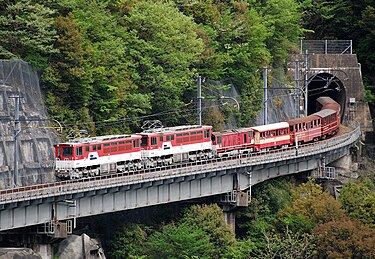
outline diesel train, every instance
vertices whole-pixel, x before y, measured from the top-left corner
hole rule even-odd
[[[305,117],[259,126],[214,132],[211,125],[191,125],[163,128],[151,129],[135,134],[111,135],[76,139],[69,142],[55,144],[55,175],[61,179],[72,179],[96,176],[106,174],[168,165],[181,162],[205,160],[220,157],[238,155],[247,153],[267,151],[271,149],[282,148],[322,140],[333,135],[338,131],[340,124],[340,105],[330,97],[322,96],[317,99],[317,112]]]

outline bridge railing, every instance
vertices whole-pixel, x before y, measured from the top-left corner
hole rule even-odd
[[[352,51],[353,51],[352,44],[352,40],[301,40],[300,43],[300,54],[305,54],[307,49],[309,54],[313,54],[311,53],[320,54],[353,54]]]
[[[26,201],[38,198],[45,198],[60,195],[99,190],[104,188],[117,187],[153,181],[163,180],[174,177],[182,177],[206,173],[223,171],[224,169],[238,168],[246,166],[251,166],[308,156],[326,152],[354,143],[358,140],[360,133],[359,125],[354,130],[340,136],[334,137],[328,140],[312,143],[297,147],[293,147],[260,153],[252,153],[235,157],[219,158],[215,160],[200,161],[183,164],[172,165],[168,167],[164,168],[145,169],[137,172],[129,172],[109,175],[105,175],[94,178],[71,181],[66,181],[37,185],[28,186],[0,191],[0,204],[16,202]]]

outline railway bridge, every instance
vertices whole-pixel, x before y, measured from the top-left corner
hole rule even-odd
[[[191,163],[175,165],[168,167],[151,169],[129,173],[110,175],[93,178],[26,186],[12,189],[2,190],[0,197],[0,231],[6,231],[18,228],[32,226],[38,226],[38,232],[50,235],[56,238],[64,237],[71,232],[74,227],[77,218],[138,208],[211,196],[221,197],[228,207],[239,205],[246,206],[249,198],[249,192],[253,186],[263,181],[273,178],[321,168],[325,165],[350,155],[351,150],[356,144],[360,135],[360,127],[348,128],[341,127],[337,136],[330,139],[309,144],[265,152]]]

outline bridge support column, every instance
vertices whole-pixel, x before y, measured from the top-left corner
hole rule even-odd
[[[249,192],[245,191],[237,191],[235,190],[230,193],[226,194],[222,196],[220,202],[222,205],[224,218],[226,222],[231,228],[235,233],[235,219],[236,211],[238,207],[247,207],[249,202]]]
[[[231,228],[234,233],[235,233],[235,212],[233,211],[223,211],[225,221]]]
[[[344,156],[332,163],[330,164],[333,166],[339,169],[340,174],[345,177],[350,178],[357,178],[358,176],[357,172],[358,168],[358,163],[353,161],[353,158],[351,154],[348,154]]]

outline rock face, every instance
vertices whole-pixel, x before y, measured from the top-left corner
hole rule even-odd
[[[19,151],[18,176],[16,180],[18,186],[49,182],[54,181],[53,166],[53,145],[57,140],[56,130],[50,128],[51,125],[58,125],[55,121],[51,121],[48,116],[44,106],[37,73],[32,70],[31,66],[24,62],[17,60],[11,61],[1,60],[0,63],[0,162],[0,189],[4,189],[12,187],[14,183],[14,135],[16,111],[16,101],[19,100],[19,118],[21,131],[17,136],[17,147]]]
[[[89,235],[83,234],[80,236],[72,235],[60,243],[56,256],[60,259],[83,259],[81,258],[92,259],[100,258],[102,259],[106,258],[102,249],[98,241],[87,236]]]
[[[0,248],[0,258],[5,259],[16,259],[14,258],[21,259],[41,259],[43,258],[36,254],[35,254],[33,250],[29,248]]]

